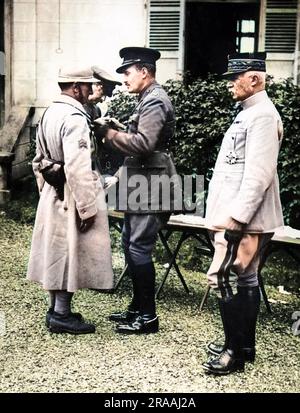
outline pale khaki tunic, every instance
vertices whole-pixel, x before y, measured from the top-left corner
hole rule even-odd
[[[223,140],[209,187],[206,212],[206,222],[209,227],[216,230],[226,228],[226,223],[230,217],[242,223],[245,224],[244,233],[271,233],[275,228],[283,225],[283,218],[279,192],[279,183],[277,173],[277,159],[283,135],[283,129],[280,116],[264,90],[252,96],[241,103],[243,110],[239,113],[226,133]],[[237,158],[232,160],[234,153]]]

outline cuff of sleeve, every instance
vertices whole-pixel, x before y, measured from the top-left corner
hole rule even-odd
[[[235,210],[232,210],[231,213],[231,218],[232,218],[242,224],[247,224],[250,222],[251,218],[251,212],[249,211],[242,213],[240,212],[242,211],[238,209],[240,208],[235,208]]]
[[[114,177],[116,177],[119,181],[120,177],[120,168],[119,168],[114,175]]]
[[[87,219],[97,214],[97,209],[95,204],[92,205],[88,206],[87,206],[80,208],[78,208],[78,213],[80,218],[83,220]]]

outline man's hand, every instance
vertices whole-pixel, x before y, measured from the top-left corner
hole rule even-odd
[[[239,231],[243,231],[245,224],[240,223],[242,222],[237,221],[231,217],[227,215],[225,216],[218,216],[219,220],[215,223],[214,228],[214,229],[219,231],[222,230],[228,230]]]
[[[109,128],[110,128],[110,125],[107,119],[108,118],[98,118],[94,120],[94,132],[96,137],[100,139],[105,137]]]
[[[96,215],[94,215],[84,220],[80,219],[78,215],[77,224],[78,230],[82,233],[86,232],[91,228],[95,221],[96,217]]]
[[[239,243],[243,236],[243,230],[244,224],[241,223],[230,217],[230,218],[227,223],[225,232],[224,237],[228,242],[237,243]]]
[[[126,128],[126,126],[119,122],[117,119],[109,117],[102,117],[95,119],[94,122],[97,128],[98,126],[103,127],[111,128],[117,130],[125,130]]]
[[[109,118],[104,118],[108,120],[111,128],[118,130],[124,130],[122,131],[126,130],[126,126],[120,122],[116,119],[115,118],[111,118],[107,117]]]
[[[231,230],[227,230],[226,228],[224,235],[225,240],[228,242],[235,243],[239,243],[243,237],[243,232],[241,231]]]
[[[226,223],[226,227],[224,227],[228,230],[237,231],[242,231],[244,226],[242,223],[230,217]]]
[[[110,177],[105,177],[104,180],[104,188],[105,190],[109,189],[109,188],[117,183],[119,179],[115,176],[108,176]]]

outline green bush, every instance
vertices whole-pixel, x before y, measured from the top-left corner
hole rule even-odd
[[[267,90],[270,97],[281,115],[284,127],[284,138],[279,157],[279,163],[278,167],[280,183],[282,204],[285,219],[285,223],[290,225],[296,228],[300,228],[300,121],[300,112],[299,108],[300,100],[300,87],[293,84],[291,78],[278,83],[269,82]]]
[[[180,174],[196,174],[205,176],[206,189],[211,175],[220,145],[225,132],[236,115],[236,106],[226,88],[226,82],[212,75],[205,80],[199,79],[191,82],[186,78],[184,82],[171,80],[164,85],[174,105],[176,117],[176,136],[171,145],[175,158],[177,169]],[[285,223],[296,228],[300,228],[300,143],[299,112],[300,88],[292,83],[291,78],[275,84],[270,77],[267,86],[267,92],[280,113],[284,126],[284,139],[279,158],[279,164],[278,168],[281,188],[281,196],[283,207]],[[123,122],[128,118],[136,103],[136,98],[127,94],[117,93],[112,100],[109,112],[110,116],[119,117]]]
[[[176,135],[172,145],[178,171],[182,174],[194,174],[205,175],[207,181],[210,177],[224,133],[234,117],[235,105],[225,87],[225,82],[217,81],[215,77],[211,76],[205,80],[199,79],[189,84],[178,81],[168,81],[165,86],[174,106],[176,115]]]
[[[226,88],[226,82],[212,75],[205,80],[199,79],[190,82],[186,77],[184,81],[169,80],[164,86],[168,93],[175,108],[176,120],[176,135],[171,145],[175,158],[177,169],[180,174],[199,175],[204,175],[206,188],[212,172],[220,145],[225,132],[231,123],[236,114],[236,106]],[[281,115],[284,127],[284,138],[279,157],[278,171],[280,180],[281,194],[285,223],[296,228],[300,228],[300,126],[299,117],[300,87],[293,84],[291,78],[275,84],[270,77],[267,84],[267,92]],[[137,103],[137,97],[126,93],[117,92],[111,101],[107,115],[118,118],[122,123],[126,123],[134,108]],[[35,151],[35,142],[31,142],[30,157],[32,158]]]
[[[131,94],[117,91],[113,96],[113,97],[109,103],[108,111],[106,116],[116,117],[122,123],[126,125],[128,120],[136,105],[138,101],[136,95]]]
[[[36,179],[32,176],[16,181],[14,185],[13,195],[11,201],[2,208],[7,217],[22,224],[33,224],[35,220],[36,210],[37,205],[39,197],[35,180]]]

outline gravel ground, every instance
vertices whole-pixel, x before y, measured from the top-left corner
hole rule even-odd
[[[104,294],[89,290],[81,291],[76,294],[73,301],[74,310],[82,312],[85,317],[96,324],[96,334],[83,336],[49,334],[43,322],[47,307],[47,296],[38,285],[26,281],[25,276],[32,230],[32,226],[21,224],[7,218],[4,212],[0,212],[0,263],[1,267],[0,294],[0,392],[16,393],[31,392],[101,392],[156,393],[160,392],[217,393],[245,393],[262,392],[283,393],[300,392],[300,336],[292,333],[292,313],[300,309],[300,299],[296,295],[282,295],[273,287],[267,287],[268,296],[275,301],[272,305],[274,311],[271,316],[267,314],[263,303],[258,328],[257,360],[254,365],[247,364],[245,373],[232,374],[226,377],[217,377],[206,375],[200,365],[207,359],[205,344],[221,335],[221,327],[214,297],[210,296],[203,312],[196,311],[205,289],[205,276],[199,272],[182,271],[191,290],[187,296],[174,273],[169,277],[158,302],[158,313],[160,317],[160,333],[147,336],[123,336],[115,333],[113,324],[106,319],[112,310],[125,308],[130,299],[130,288],[128,280],[124,280],[116,294]],[[113,261],[116,274],[120,273],[123,261],[118,245],[114,252]],[[158,281],[162,278],[163,267],[157,263]],[[2,327],[5,318],[6,332]]]

